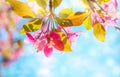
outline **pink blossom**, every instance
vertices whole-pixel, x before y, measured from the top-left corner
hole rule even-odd
[[[49,8],[47,9],[49,10],[45,10],[48,8],[45,9],[45,7],[43,10],[42,6],[40,10],[39,8],[40,15],[38,12],[38,9],[35,7],[39,7],[35,2],[28,4],[32,7],[35,8],[35,12],[37,13],[36,16],[38,19],[42,20],[40,24],[41,25],[40,28],[37,28],[38,31],[35,32],[31,34],[29,33],[27,33],[26,32],[26,31],[23,32],[24,34],[25,32],[27,36],[28,41],[34,45],[37,50],[37,52],[42,51],[43,51],[46,57],[49,57],[52,53],[54,49],[61,51],[71,51],[71,41],[72,43],[74,38],[75,38],[75,40],[78,35],[78,33],[70,31],[70,27],[69,29],[64,28],[67,27],[72,26],[71,20],[70,22],[67,18],[68,17],[64,18],[64,22],[61,17],[60,18],[58,14],[57,16],[54,12],[55,7],[51,6],[52,5],[52,1],[51,3],[52,0],[51,0],[47,1],[49,2],[49,4],[47,3]],[[34,31],[30,31],[28,30],[27,32],[31,32],[32,32]],[[21,29],[24,30],[25,30],[24,27]],[[36,4],[38,6],[33,6]],[[27,26],[26,23],[24,26]],[[68,48],[67,46],[68,44]]]
[[[117,0],[109,0],[111,1],[107,3],[102,6],[106,12],[107,14],[108,15],[104,15],[103,19],[105,20],[104,26],[106,30],[108,28],[106,27],[113,25],[111,26],[118,27],[117,21],[119,16],[118,5],[118,4]]]
[[[33,35],[32,37],[32,35],[28,33],[26,34],[29,40],[29,42],[33,43],[35,47],[36,47],[38,52],[43,50],[46,57],[49,57],[52,53],[53,52],[53,48],[57,49],[61,51],[64,49],[64,45],[61,39],[61,36],[56,32],[51,31],[53,32],[48,33],[50,34],[47,33],[43,35],[41,34],[40,36],[38,32],[37,31],[36,36]],[[37,37],[39,38],[36,38]]]
[[[81,31],[75,32],[69,27],[65,28],[65,30],[66,30],[68,35],[68,39],[69,39],[71,44],[77,41],[78,36],[79,34],[83,34],[84,32]]]
[[[112,26],[111,25],[115,27],[118,27],[117,21],[119,17],[120,13],[118,10],[118,4],[117,0],[111,0],[107,2],[103,3],[105,4],[100,4],[96,1],[98,0],[95,1],[96,0],[91,1],[88,1],[89,7],[89,12],[91,13],[92,25],[93,27],[96,21],[100,23],[104,26],[105,30],[107,30],[108,26]],[[92,1],[93,3],[94,4],[91,3]]]

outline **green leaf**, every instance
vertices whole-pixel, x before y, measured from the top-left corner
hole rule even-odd
[[[70,15],[74,13],[73,9],[71,8],[66,8],[62,9],[59,13],[59,17],[64,18],[66,18]]]
[[[27,23],[23,25],[23,27],[20,31],[21,34],[25,34],[27,32],[32,32],[36,31],[41,28],[42,24],[42,19],[37,19],[39,18],[33,20],[29,22],[27,22]]]
[[[92,28],[92,24],[91,15],[89,15],[85,20],[83,23],[86,29],[89,30]]]
[[[56,8],[57,7],[61,4],[62,0],[52,0],[52,7]]]
[[[36,0],[37,4],[41,7],[45,9],[47,6],[47,0]]]
[[[24,18],[34,18],[35,16],[35,14],[31,8],[26,4],[22,2],[15,0],[7,0],[10,4],[12,8],[13,11],[18,15]]]
[[[73,25],[72,24],[70,20],[69,19],[65,19],[58,17],[55,18],[57,23],[61,26],[65,27],[69,27]]]
[[[101,23],[97,22],[94,24],[94,26],[93,31],[95,36],[99,41],[104,42],[105,40],[106,32],[104,28]]]
[[[89,13],[85,12],[77,12],[67,17],[67,19],[69,19],[72,23],[74,26],[80,26],[89,15]]]

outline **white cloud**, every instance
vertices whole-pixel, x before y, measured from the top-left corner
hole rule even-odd
[[[60,69],[61,73],[65,74],[66,72],[67,74],[67,68],[64,66],[63,65]]]
[[[41,68],[43,69],[39,69],[37,72],[37,77],[52,77],[52,73],[50,69],[46,68]]]
[[[120,76],[120,66],[115,66],[113,69],[113,73],[112,71],[113,75],[118,76]]]
[[[107,77],[106,74],[105,74],[101,72],[97,72],[94,76],[91,77]]]
[[[106,61],[106,65],[111,67],[115,66],[115,63],[114,59],[110,58],[109,57]]]

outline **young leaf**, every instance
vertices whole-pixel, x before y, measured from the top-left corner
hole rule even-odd
[[[4,50],[2,54],[3,54],[4,57],[8,57],[11,53],[10,48],[9,50],[8,48]]]
[[[72,52],[70,41],[65,37],[63,41],[64,43],[64,51],[67,52]]]
[[[71,46],[70,42],[64,33],[60,32],[59,33],[61,37],[61,39],[64,45],[64,50],[62,51],[68,52],[72,52]]]
[[[36,0],[28,0],[28,2],[34,2]]]
[[[89,13],[85,12],[77,12],[67,17],[67,19],[69,19],[72,23],[74,26],[78,26],[82,24],[84,20],[88,17]]]
[[[52,7],[56,8],[57,7],[61,4],[62,0],[52,0]]]
[[[35,17],[35,15],[31,8],[29,6],[22,2],[15,0],[7,0],[10,4],[14,12],[18,15],[24,18],[31,18]]]
[[[37,4],[44,9],[46,8],[47,4],[47,0],[36,0]]]
[[[38,10],[38,14],[42,17],[44,17],[46,14],[47,12],[48,11],[43,8],[41,8]]]
[[[90,6],[88,4],[88,0],[78,0],[80,1],[86,6]]]
[[[72,24],[70,20],[69,19],[65,19],[58,17],[55,18],[57,23],[61,26],[65,27],[69,27],[73,25]]]
[[[21,40],[17,40],[17,44],[21,47],[23,46],[23,44]]]
[[[92,28],[92,24],[91,15],[89,15],[85,20],[83,23],[86,29],[89,30]]]
[[[103,4],[110,1],[111,0],[97,0],[97,1],[99,4]]]
[[[40,29],[40,28],[42,25],[42,19],[37,19],[39,18],[33,20],[29,22],[27,22],[27,23],[23,25],[23,27],[20,31],[21,34],[23,34],[27,32],[31,32],[36,31],[39,29]]]
[[[59,17],[64,18],[66,18],[70,15],[74,13],[73,9],[71,8],[66,8],[62,9],[59,13]]]
[[[97,21],[94,25],[93,31],[95,36],[99,41],[104,42],[105,40],[106,32],[103,26],[101,26],[103,25],[98,22]]]

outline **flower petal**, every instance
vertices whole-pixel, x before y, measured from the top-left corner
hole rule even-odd
[[[60,39],[60,35],[55,32],[51,32],[50,34],[50,38],[51,37],[54,39]]]
[[[50,57],[53,51],[53,48],[52,48],[47,45],[45,45],[44,49],[44,53],[46,57]]]
[[[38,43],[38,47],[37,50],[40,51],[43,49],[46,43],[45,40],[43,40]]]
[[[32,35],[30,33],[26,33],[26,34],[28,38],[31,43],[35,43],[36,42],[36,38],[35,40]]]
[[[64,44],[61,40],[53,39],[54,45],[53,44],[54,48],[56,48],[58,50],[63,51],[64,49]]]

